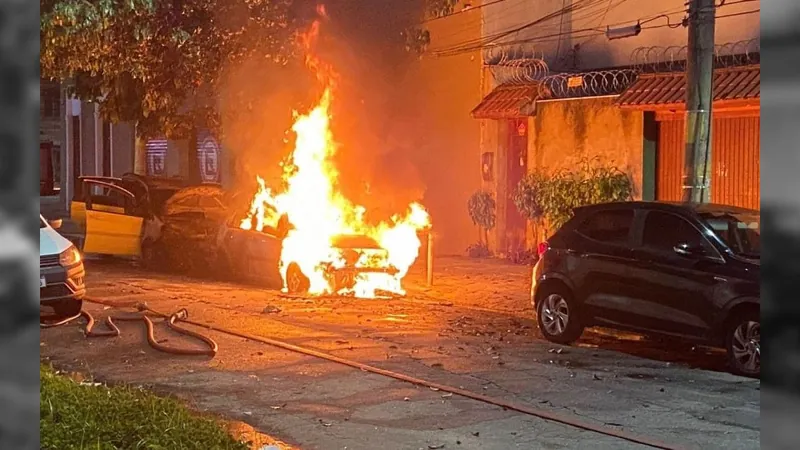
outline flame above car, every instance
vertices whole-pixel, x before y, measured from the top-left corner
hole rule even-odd
[[[330,75],[332,71],[314,58],[307,57],[308,65],[326,85],[318,104],[306,114],[295,114],[295,121],[291,129],[296,137],[294,148],[288,161],[284,164],[283,185],[279,191],[267,185],[263,178],[257,177],[258,189],[253,198],[247,217],[241,221],[240,228],[261,231],[266,228],[279,229],[282,220],[289,222],[283,239],[279,267],[284,291],[288,290],[287,276],[290,266],[296,265],[308,281],[308,293],[314,295],[328,294],[349,295],[364,298],[373,298],[385,293],[405,295],[401,282],[418,256],[421,245],[418,232],[431,226],[429,214],[420,203],[413,203],[387,221],[370,223],[366,218],[367,209],[350,201],[336,188],[338,173],[332,161],[337,147],[330,128],[330,112],[333,88]],[[374,242],[377,249],[360,246],[357,258],[342,245],[345,236],[361,236]],[[335,281],[330,272],[344,268],[355,269],[350,283],[341,288]],[[318,21],[303,39],[308,50],[318,31]]]

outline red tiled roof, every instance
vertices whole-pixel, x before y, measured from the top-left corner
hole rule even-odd
[[[684,72],[667,73],[643,74],[627,89],[620,96],[617,100],[617,104],[623,107],[642,108],[646,106],[654,107],[670,105],[679,105],[685,103],[686,97],[686,76]],[[713,101],[760,99],[760,64],[740,67],[719,69],[715,70],[713,78]]]
[[[478,119],[505,119],[531,115],[537,95],[539,84],[525,84],[523,85],[502,85],[497,87],[482,100],[471,112],[472,117]]]

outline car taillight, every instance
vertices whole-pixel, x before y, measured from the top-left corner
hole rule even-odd
[[[540,258],[550,247],[549,248],[549,243],[545,242],[540,242],[537,247],[537,253]]]

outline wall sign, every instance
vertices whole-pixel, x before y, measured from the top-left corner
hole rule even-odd
[[[583,76],[577,76],[573,77],[569,77],[567,81],[567,87],[570,88],[575,88],[583,86]]]

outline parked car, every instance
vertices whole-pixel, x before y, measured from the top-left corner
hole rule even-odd
[[[73,244],[55,230],[61,226],[60,219],[49,222],[40,214],[40,305],[48,307],[52,307],[56,315],[65,317],[74,316],[81,311],[83,299],[86,291],[84,282],[85,272],[81,254]]]
[[[81,177],[81,184],[71,204],[71,219],[85,230],[82,251],[86,253],[140,258],[147,265],[151,265],[168,242],[176,242],[175,235],[187,230],[186,223],[194,225],[198,217],[203,218],[210,206],[220,218],[224,209],[222,188],[215,184],[190,186],[182,179],[160,179],[125,173],[121,178],[109,177]]]
[[[576,209],[572,218],[544,243],[539,245],[539,259],[533,270],[531,294],[539,328],[546,339],[561,344],[568,344],[578,339],[586,327],[601,326],[688,339],[726,348],[731,369],[735,373],[752,377],[760,376],[760,217],[758,211],[718,205],[651,202],[624,202],[589,206]]]

